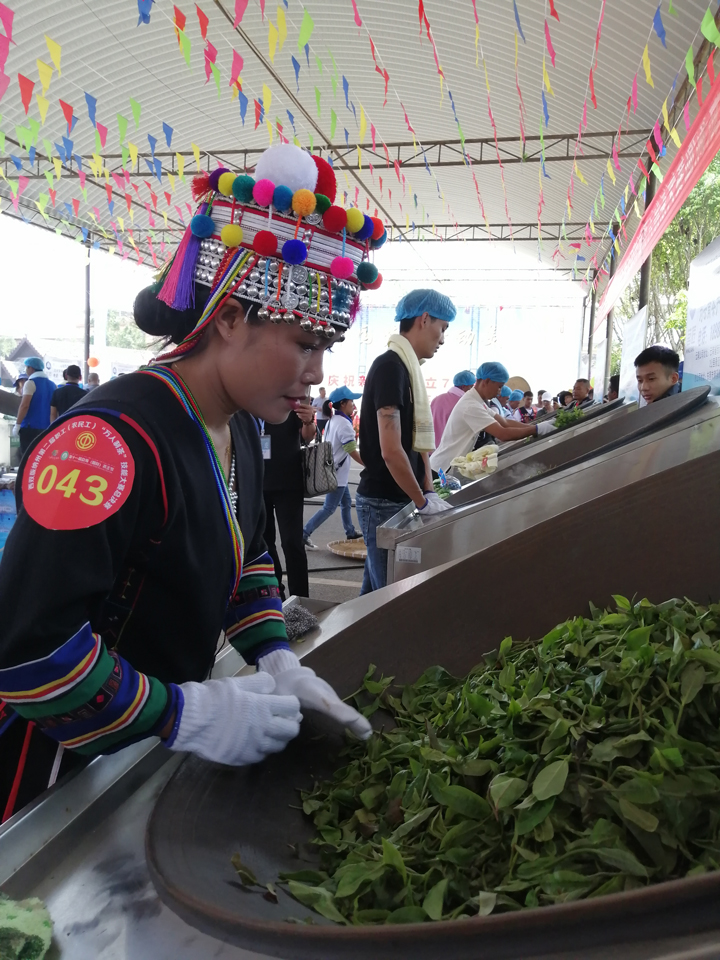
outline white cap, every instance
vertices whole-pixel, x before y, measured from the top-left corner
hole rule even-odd
[[[553,396],[548,392],[544,392],[541,397],[541,402],[552,402],[553,400]]]

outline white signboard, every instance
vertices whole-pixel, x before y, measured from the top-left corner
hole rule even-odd
[[[593,388],[593,400],[596,402],[602,402],[604,395],[604,384],[607,346],[607,341],[604,337],[596,347],[594,353],[592,384]]]
[[[715,238],[691,264],[690,270],[687,309],[687,320],[683,374],[683,390],[711,383],[713,394],[720,394],[720,238]]]
[[[636,401],[640,398],[635,371],[634,360],[645,348],[647,325],[647,306],[643,306],[624,326],[619,387],[619,396],[624,397],[626,402]]]

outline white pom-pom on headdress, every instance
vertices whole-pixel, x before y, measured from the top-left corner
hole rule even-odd
[[[317,168],[310,154],[295,145],[289,144],[281,144],[267,149],[259,158],[254,173],[256,181],[267,179],[273,182],[277,186],[283,185],[295,192],[300,189],[307,189],[314,192],[317,181],[318,173]]]

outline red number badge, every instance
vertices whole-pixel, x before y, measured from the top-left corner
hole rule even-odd
[[[126,501],[132,488],[135,470],[133,457],[124,439],[107,421],[90,415],[64,420],[56,430],[44,437],[31,453],[23,477],[23,504],[30,516],[43,527],[55,530],[81,529],[95,525],[119,510]]]

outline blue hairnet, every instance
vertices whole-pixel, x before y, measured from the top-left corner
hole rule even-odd
[[[509,374],[505,366],[498,362],[485,362],[477,369],[477,380],[487,379],[504,384],[509,378]]]
[[[455,375],[453,379],[453,384],[455,387],[468,386],[472,386],[475,384],[476,378],[472,371],[468,370],[463,370]]]
[[[519,390],[513,390],[509,398],[510,401],[522,401],[524,397],[523,391]]]
[[[38,357],[27,357],[23,362],[25,366],[28,366],[38,371],[42,371],[44,368],[44,363],[42,359]]]
[[[506,385],[504,385],[501,390],[500,392],[500,396],[508,398],[512,395],[512,390]]]
[[[416,289],[405,295],[397,304],[395,318],[396,322],[420,316],[426,312],[432,317],[448,323],[456,317],[456,310],[449,297],[433,289]]]

